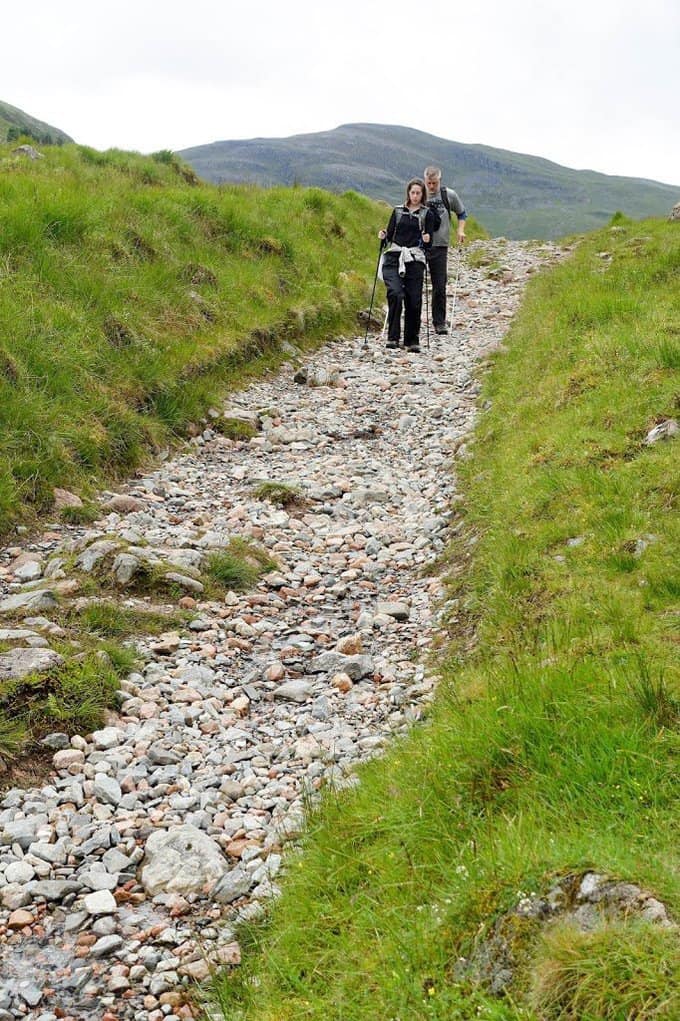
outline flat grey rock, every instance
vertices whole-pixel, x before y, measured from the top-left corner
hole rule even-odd
[[[236,867],[221,878],[215,885],[211,891],[211,899],[216,900],[218,903],[229,904],[240,897],[245,895],[250,889],[253,884],[253,880],[250,874],[240,867]]]
[[[94,796],[103,804],[107,804],[115,806],[121,801],[122,795],[120,784],[112,777],[102,773],[98,773],[94,781]]]
[[[0,843],[8,845],[16,843],[20,846],[23,851],[27,851],[30,844],[35,840],[35,836],[38,823],[36,819],[29,818],[12,821],[0,825]]]
[[[44,611],[53,609],[57,604],[57,599],[54,592],[49,589],[38,589],[8,596],[0,600],[0,612],[10,613],[17,611]]]
[[[82,886],[79,882],[64,880],[43,880],[28,884],[28,887],[34,899],[41,898],[49,902],[59,902],[71,894],[81,892]]]
[[[382,615],[389,616],[399,621],[407,621],[410,616],[410,609],[407,603],[403,602],[393,602],[383,601],[377,603],[377,613]]]
[[[200,581],[185,575],[175,572],[167,572],[164,576],[165,580],[172,583],[189,592],[197,594],[201,594],[204,590],[204,586]]]
[[[345,673],[354,681],[370,675],[374,672],[374,664],[371,657],[363,654],[347,655],[338,652],[330,651],[324,653],[312,660],[307,666],[308,673]]]
[[[315,686],[312,682],[301,680],[292,680],[279,685],[274,690],[274,697],[279,700],[290,701],[302,703],[308,700],[312,695]]]
[[[104,935],[92,946],[90,953],[93,958],[98,959],[114,953],[123,947],[124,941],[120,935]]]

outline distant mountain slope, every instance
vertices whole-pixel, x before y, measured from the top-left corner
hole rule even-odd
[[[420,174],[427,163],[442,165],[446,182],[458,190],[467,208],[493,233],[515,238],[550,238],[601,227],[618,209],[630,217],[665,216],[680,198],[680,188],[649,180],[605,175],[591,171],[570,169],[544,159],[481,145],[462,144],[405,127],[371,124],[347,124],[330,131],[280,138],[222,141],[183,150],[179,153],[203,178],[215,182],[254,182],[262,185],[285,184],[316,185],[335,192],[352,189],[393,204],[401,198],[404,183],[412,174]]]
[[[39,143],[46,144],[60,144],[74,142],[72,138],[62,131],[27,114],[23,111],[6,103],[0,101],[0,142],[4,142],[15,133],[28,134]]]

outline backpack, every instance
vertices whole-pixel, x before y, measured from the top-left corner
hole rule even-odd
[[[440,193],[443,204],[446,210],[450,220],[451,218],[451,208],[449,200],[448,195],[447,189],[445,185],[440,183]]]
[[[421,233],[425,232],[425,219],[430,206],[425,205],[420,208],[417,215],[420,223]],[[395,215],[395,232],[401,218],[404,214],[403,206],[399,206],[394,209]]]

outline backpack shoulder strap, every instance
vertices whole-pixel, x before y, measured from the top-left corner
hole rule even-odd
[[[443,203],[450,217],[451,212],[451,208],[449,200],[446,186],[442,183],[440,185],[440,192]]]
[[[419,223],[420,223],[421,232],[425,232],[425,221],[429,206],[422,206],[418,212]],[[403,206],[398,206],[394,208],[395,218],[395,231],[404,213],[404,209]]]

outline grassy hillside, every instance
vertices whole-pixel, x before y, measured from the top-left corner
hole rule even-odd
[[[27,114],[23,111],[6,103],[0,101],[0,143],[7,140],[11,141],[13,136],[24,135],[41,144],[55,144],[59,145],[74,141],[66,134],[60,130]]]
[[[445,679],[430,719],[383,759],[362,768],[359,790],[330,794],[312,821],[301,858],[292,861],[270,922],[243,934],[245,964],[217,982],[216,996],[228,1021],[366,1021],[376,1019],[577,1021],[671,1020],[680,1017],[680,947],[677,930],[622,916],[586,933],[566,923],[549,927],[524,910],[559,884],[567,901],[590,870],[638,885],[665,903],[671,918],[680,919],[679,823],[677,773],[680,744],[680,565],[680,438],[645,443],[652,426],[680,414],[680,229],[651,220],[640,225],[623,222],[586,240],[569,262],[535,279],[504,351],[496,355],[480,401],[488,407],[477,429],[472,458],[460,464],[466,501],[454,526],[449,559],[450,648],[443,664]],[[513,963],[505,995],[496,997],[483,979],[497,954]]]
[[[433,163],[442,166],[446,183],[458,190],[466,206],[493,234],[516,238],[557,238],[566,234],[600,228],[619,210],[636,219],[652,216],[667,216],[680,197],[680,184],[674,186],[636,178],[619,177],[564,167],[547,160],[481,145],[462,144],[408,128],[391,125],[349,124],[330,131],[282,138],[221,141],[184,150],[181,154],[203,178],[214,181],[251,181],[262,185],[293,184],[313,185],[340,192],[350,188],[393,204],[399,198],[404,182],[415,173],[420,174],[426,164]]]
[[[20,515],[50,507],[54,485],[83,490],[107,474],[128,472],[152,449],[157,449],[204,413],[226,382],[237,382],[249,363],[284,340],[319,337],[354,326],[357,309],[366,302],[377,256],[376,232],[386,219],[384,209],[354,192],[337,197],[315,189],[217,187],[200,183],[168,152],[149,158],[113,150],[103,153],[75,145],[48,149],[44,160],[31,162],[0,146],[0,533]]]

